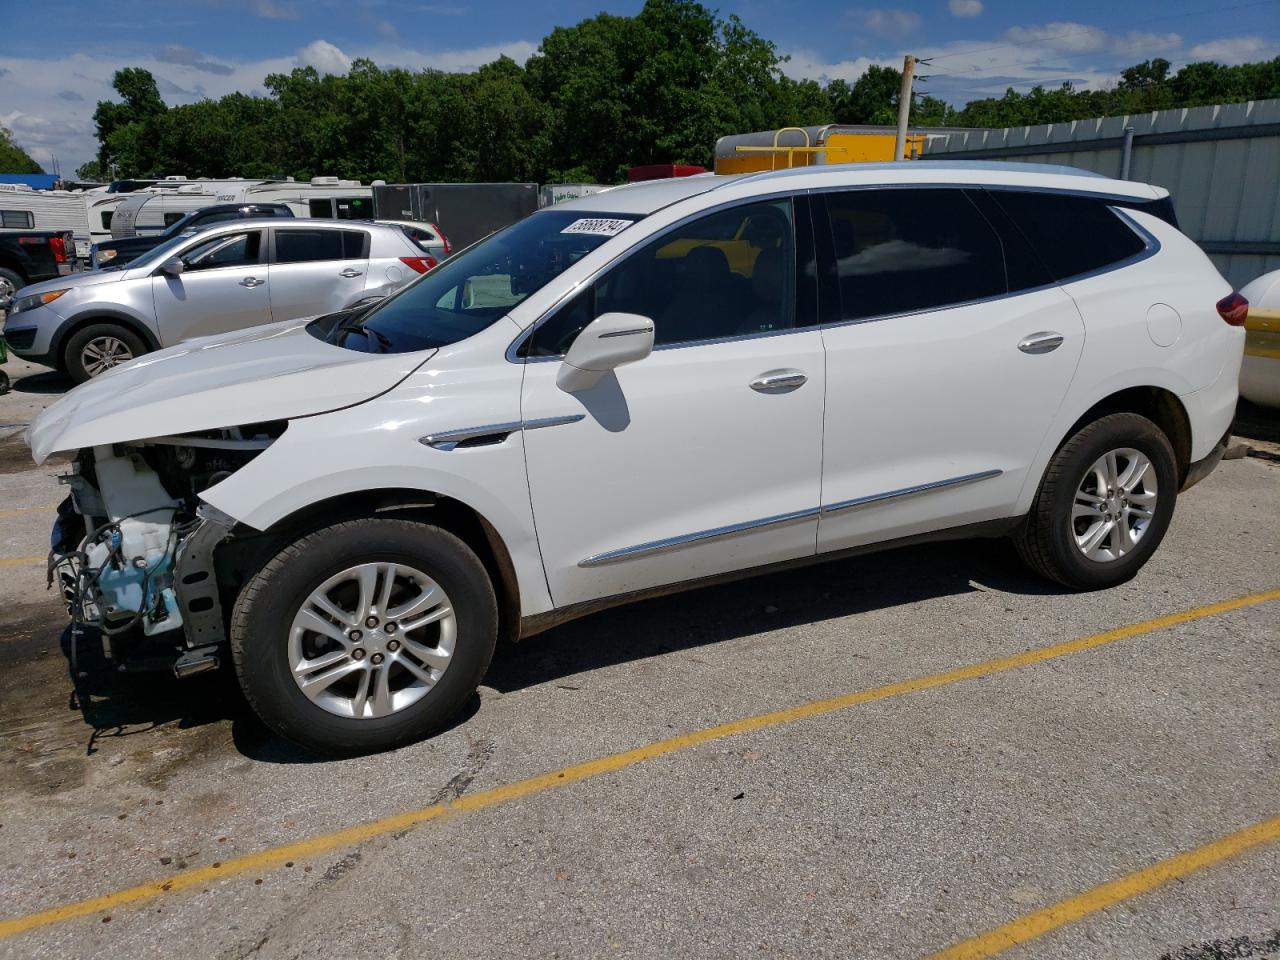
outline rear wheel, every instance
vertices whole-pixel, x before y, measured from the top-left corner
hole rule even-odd
[[[282,736],[320,753],[345,755],[392,748],[427,736],[441,728],[475,692],[492,655],[497,635],[497,607],[493,589],[482,563],[462,541],[440,528],[408,521],[377,518],[340,523],[311,533],[280,552],[247,584],[236,603],[231,628],[232,654],[244,693],[264,721]]]
[[[94,323],[77,331],[69,338],[63,353],[64,364],[67,372],[77,383],[83,383],[147,352],[146,344],[136,333],[121,325],[110,323]]]
[[[1133,577],[1158,546],[1174,513],[1178,482],[1176,460],[1169,440],[1153,422],[1135,413],[1110,414],[1081,429],[1064,444],[1050,463],[1023,529],[1014,539],[1021,556],[1033,569],[1058,582],[1077,589],[1098,589],[1122,583]]]

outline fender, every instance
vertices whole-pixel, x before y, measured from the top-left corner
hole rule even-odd
[[[158,350],[162,347],[157,338],[144,321],[124,311],[114,307],[102,307],[91,304],[86,309],[65,319],[56,327],[50,341],[49,354],[55,357],[60,356],[65,339],[78,328],[88,324],[100,321],[118,323],[128,328],[142,338],[150,351]]]

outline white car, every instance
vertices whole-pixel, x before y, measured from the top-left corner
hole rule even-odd
[[[1240,377],[1240,392],[1243,397],[1259,405],[1280,408],[1280,269],[1263,275],[1242,288],[1241,294],[1249,303],[1245,355]]]
[[[1208,474],[1222,454],[1236,403],[1246,307],[1194,243],[1177,230],[1165,190],[1050,166],[936,162],[793,169],[734,178],[707,176],[634,185],[547,208],[458,254],[371,309],[192,341],[110,371],[47,408],[27,433],[37,463],[56,451],[78,451],[71,495],[54,529],[54,561],[74,618],[107,630],[119,657],[173,639],[179,675],[215,667],[228,649],[249,701],[279,733],[322,753],[348,753],[394,747],[438,730],[475,691],[500,635],[517,638],[616,603],[734,576],[925,539],[1010,535],[1033,568],[1069,588],[1103,588],[1132,578],[1164,537],[1179,492]]]

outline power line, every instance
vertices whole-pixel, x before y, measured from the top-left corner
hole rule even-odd
[[[1144,18],[1139,20],[1113,25],[1112,29],[1146,25],[1155,22],[1214,14],[1219,14],[1235,10],[1273,4],[1280,0],[1250,0],[1252,1],[1229,6],[1222,6],[1194,11]],[[973,55],[990,51],[1029,45],[1102,30],[1100,27],[1084,27],[1057,34],[1001,44],[969,50],[961,50],[951,53],[933,55],[932,59],[937,60]]]

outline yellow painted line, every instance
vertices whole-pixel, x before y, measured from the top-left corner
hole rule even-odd
[[[724,723],[469,795],[448,804],[438,804],[398,814],[198,868],[122,890],[0,921],[0,939],[68,920],[129,905],[247,873],[269,870],[289,862],[318,857],[330,851],[406,829],[444,816],[481,810],[628,768],[637,764],[728,737],[836,712],[867,703],[926,690],[1036,664],[1223,613],[1280,599],[1280,588],[1194,608],[1098,634],[950,670]]]
[[[57,505],[43,505],[41,506],[0,511],[0,518],[35,513],[52,513],[57,510]]]
[[[5,567],[35,565],[42,565],[46,564],[48,559],[45,554],[40,556],[36,556],[9,558],[4,558],[0,559],[0,567]]]
[[[1280,815],[1269,820],[1250,826],[1191,851],[1180,854],[1027,915],[932,955],[931,960],[982,960],[1043,935],[1062,926],[1142,894],[1171,881],[1262,844],[1280,839]]]

